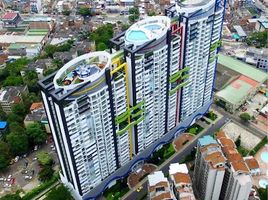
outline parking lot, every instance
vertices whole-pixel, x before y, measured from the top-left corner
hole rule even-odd
[[[22,189],[25,193],[31,190],[35,187],[39,185],[40,183],[38,180],[38,172],[40,171],[41,167],[40,167],[36,157],[38,152],[40,151],[44,151],[48,152],[52,155],[53,159],[55,162],[55,168],[58,164],[58,160],[57,155],[55,151],[54,144],[48,142],[48,143],[40,147],[35,151],[33,151],[25,157],[22,156],[19,160],[11,165],[5,173],[0,173],[0,197],[10,192],[14,192],[18,190],[18,189]]]

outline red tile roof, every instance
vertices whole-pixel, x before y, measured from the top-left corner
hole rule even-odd
[[[41,102],[35,102],[37,103],[32,103],[31,108],[30,106],[30,111],[36,110],[42,108],[43,108],[43,103]]]
[[[1,18],[4,20],[10,20],[14,19],[17,15],[17,13],[9,12],[11,13],[5,13],[3,17]]]
[[[187,183],[187,184],[191,183],[191,180],[189,175],[184,173],[178,173],[180,172],[174,174],[174,179],[177,184],[182,183]]]
[[[258,169],[259,167],[259,165],[256,159],[253,157],[254,158],[246,159],[245,161],[247,165],[250,170],[254,169]]]

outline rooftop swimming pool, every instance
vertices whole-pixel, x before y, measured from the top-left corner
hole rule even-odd
[[[261,153],[261,158],[263,162],[268,163],[268,152],[265,152]]]
[[[133,41],[142,40],[146,40],[150,39],[146,36],[145,32],[138,30],[133,30],[129,33],[128,38],[128,39]]]
[[[261,179],[259,182],[259,186],[262,188],[266,188],[268,185],[268,180],[266,179]]]
[[[156,24],[153,24],[149,25],[143,27],[151,31],[155,30],[159,30],[161,27],[161,26]]]

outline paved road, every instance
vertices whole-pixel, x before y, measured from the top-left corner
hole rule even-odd
[[[173,163],[179,162],[184,159],[185,156],[189,154],[196,145],[197,141],[198,138],[205,135],[209,135],[215,132],[221,128],[227,121],[227,117],[223,116],[221,119],[216,122],[216,123],[200,134],[190,143],[186,144],[183,149],[179,152],[174,155],[169,161],[162,164],[158,170],[161,170],[164,174],[168,174],[170,164]],[[132,190],[127,193],[122,199],[129,200],[137,199],[136,200],[142,199],[147,192],[147,178],[145,178],[139,185],[139,186],[142,185],[143,187],[142,191],[138,192],[136,190],[132,191]]]
[[[256,136],[262,139],[263,138],[268,135],[267,134],[267,133],[259,129],[258,129],[254,126],[249,123],[246,123],[242,121],[239,117],[240,116],[234,115],[236,114],[231,114],[223,109],[213,104],[212,107],[214,109],[218,112],[224,116],[228,117],[228,118],[232,119],[233,122],[242,127]]]

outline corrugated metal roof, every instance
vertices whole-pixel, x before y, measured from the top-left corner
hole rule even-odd
[[[246,37],[247,35],[244,31],[242,27],[238,25],[234,25],[236,26],[233,26],[237,33],[240,37]]]
[[[219,54],[218,61],[218,63],[230,69],[235,71],[252,79],[260,83],[264,83],[268,78],[268,74],[251,66],[251,65],[245,63],[229,56],[223,55],[224,54]]]

